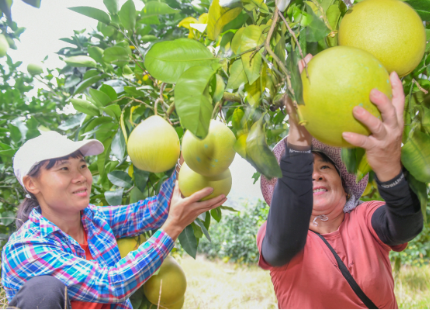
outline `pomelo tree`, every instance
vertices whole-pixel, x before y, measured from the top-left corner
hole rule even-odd
[[[90,162],[90,169],[95,177],[91,203],[106,205],[127,204],[158,193],[159,187],[172,172],[150,173],[134,167],[128,157],[127,144],[130,134],[140,122],[156,114],[162,117],[174,127],[181,141],[186,130],[202,140],[207,134],[211,118],[223,121],[236,135],[235,150],[256,168],[255,181],[262,174],[270,178],[282,174],[269,148],[288,134],[288,118],[283,104],[288,95],[296,105],[303,104],[303,86],[297,63],[307,53],[315,54],[338,45],[338,30],[342,19],[353,5],[350,0],[281,0],[277,1],[265,0],[206,0],[126,1],[121,7],[118,0],[104,0],[105,10],[89,7],[73,7],[69,9],[98,21],[97,30],[92,32],[75,32],[74,36],[61,39],[71,45],[57,52],[68,64],[60,71],[57,90],[68,95],[68,100],[78,113],[60,125],[60,129],[78,139],[96,138],[103,142],[106,151]],[[430,115],[429,46],[415,71],[402,79],[407,98],[405,108],[405,127],[402,161],[410,173],[408,181],[420,198],[424,214],[427,210],[430,176]],[[199,240],[205,235],[209,239],[208,229],[211,219],[220,220],[221,208],[199,218],[182,233],[179,240],[186,252],[195,257]],[[362,177],[370,170],[362,149],[343,149],[343,158],[349,169]],[[430,17],[430,0],[409,0],[408,2],[421,17],[426,27]],[[379,197],[371,176],[365,199],[375,199]]]

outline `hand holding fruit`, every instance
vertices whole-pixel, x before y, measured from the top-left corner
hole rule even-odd
[[[354,117],[369,128],[371,135],[367,136],[348,132],[343,133],[344,139],[355,146],[361,147],[365,149],[368,162],[377,175],[379,180],[383,182],[390,180],[399,174],[401,170],[401,147],[404,124],[403,112],[405,99],[402,83],[397,75],[394,71],[390,77],[393,94],[392,101],[384,94],[375,89],[371,91],[370,98],[380,111],[382,116],[382,120],[378,119],[363,108],[359,106],[355,107],[353,111]]]
[[[294,108],[293,103],[290,97],[286,93],[286,101],[285,105],[289,115],[289,125],[290,127],[288,139],[288,143],[295,145],[302,146],[311,146],[312,141],[312,137],[309,133],[304,126],[299,125],[298,114],[297,110]],[[299,67],[300,72],[301,74],[305,67],[305,63],[309,63],[313,56],[309,53],[304,60],[299,61]]]
[[[210,188],[206,188],[199,191],[186,198],[182,198],[180,190],[178,186],[178,182],[176,182],[171,201],[168,218],[162,228],[162,230],[168,234],[173,240],[176,240],[180,233],[201,214],[222,205],[227,200],[224,194],[212,199],[200,202],[201,199],[211,194],[213,190]]]

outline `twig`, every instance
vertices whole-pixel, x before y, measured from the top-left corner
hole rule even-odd
[[[253,51],[257,51],[261,49],[263,46],[264,48],[264,43],[260,45],[253,48],[247,50],[236,55],[234,55],[230,57],[226,58],[229,60],[237,58],[243,55]]]
[[[212,119],[214,118],[217,112],[217,110],[220,104],[220,102],[217,102],[213,110],[212,115]]]
[[[139,49],[129,37],[120,29],[117,30],[120,31],[124,36],[132,45],[138,53],[142,60],[144,58]]]
[[[321,16],[326,26],[329,28],[332,33],[333,31],[333,30],[328,20],[323,8],[322,7],[316,0],[311,0],[312,2],[318,9],[321,13]]]
[[[154,114],[157,115],[158,115],[157,106],[160,101],[163,101],[159,98],[157,98],[154,103]]]
[[[417,86],[419,90],[426,94],[430,93],[429,92],[420,86],[420,84],[414,79],[412,79],[412,82]]]
[[[281,17],[290,33],[294,39],[299,50],[300,54],[302,58],[303,61],[305,58],[302,50],[295,34],[282,14],[281,12],[280,18]],[[305,65],[305,70],[307,78],[309,78],[307,63],[305,62],[304,61]]]
[[[159,296],[157,309],[159,309],[160,305],[161,298],[162,288],[162,278],[160,281],[160,285]]]

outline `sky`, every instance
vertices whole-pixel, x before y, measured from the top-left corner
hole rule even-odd
[[[9,50],[8,54],[16,61],[23,61],[23,72],[28,63],[40,63],[48,55],[48,60],[43,64],[49,68],[62,67],[66,64],[59,59],[55,52],[69,44],[58,39],[73,36],[73,30],[81,30],[85,28],[89,31],[96,28],[97,21],[69,10],[68,7],[83,6],[89,6],[106,10],[102,0],[42,0],[40,9],[34,8],[19,0],[15,0],[12,7],[13,20],[21,27],[28,28],[21,36],[21,42],[17,42],[17,50]],[[232,175],[233,185],[226,204],[240,208],[241,202],[247,200],[255,202],[258,198],[262,199],[260,188],[260,181],[253,185],[252,175],[256,172],[254,168],[237,154],[230,168]],[[134,0],[137,9],[143,8],[143,2],[139,0]],[[127,0],[120,0],[121,5]]]

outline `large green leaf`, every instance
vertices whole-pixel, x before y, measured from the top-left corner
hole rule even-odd
[[[207,239],[211,242],[212,242],[208,231],[206,227],[205,228],[205,223],[200,218],[196,218],[194,222],[201,230]],[[210,219],[210,216],[209,217]]]
[[[250,52],[241,56],[243,67],[246,75],[248,79],[248,83],[251,85],[259,78],[262,62],[261,52],[253,53],[255,52]],[[241,52],[254,48],[258,46],[264,42],[264,37],[259,26],[254,25],[250,25],[245,28],[241,36],[241,41],[240,48]]]
[[[119,105],[117,104],[111,104],[113,105],[109,105],[103,108],[103,111],[107,113],[110,116],[118,121],[120,119],[121,113],[121,109]]]
[[[122,201],[123,191],[125,190],[122,188],[120,188],[114,191],[106,191],[104,194],[105,197],[108,204],[112,206],[116,206],[121,205]]]
[[[118,0],[103,0],[103,2],[106,7],[111,14],[117,14],[119,9],[119,5]]]
[[[110,47],[104,50],[103,58],[105,62],[111,63],[116,62],[123,62],[128,63],[130,58],[129,57],[129,53],[127,49],[123,47],[119,46],[113,46],[115,47]]]
[[[298,66],[298,59],[296,53],[296,51],[292,50],[289,54],[287,60],[287,68],[289,71],[291,75],[291,79],[292,85],[294,92],[294,98],[297,102],[300,105],[304,105],[303,94],[303,86]]]
[[[82,67],[96,67],[96,63],[92,57],[81,55],[77,56],[72,56],[65,59],[64,60],[69,66]]]
[[[412,6],[421,17],[423,21],[430,21],[430,0],[405,0],[408,4]]]
[[[196,238],[194,234],[194,231],[191,225],[188,225],[181,233],[178,238],[183,248],[189,255],[195,259],[196,256],[198,243]]]
[[[423,215],[424,219],[424,223],[428,222],[427,221],[427,206],[428,200],[427,187],[427,183],[421,182],[414,178],[415,177],[410,174],[406,174],[409,185],[414,192],[417,196],[420,202]]]
[[[96,83],[100,80],[105,78],[109,76],[105,74],[102,75],[98,75],[98,76],[91,77],[83,81],[77,86],[75,90],[74,95],[78,94],[82,92],[87,88]]]
[[[88,46],[88,50],[89,56],[95,60],[95,61],[100,63],[103,64],[103,49],[100,48],[95,46]]]
[[[235,89],[239,88],[240,85],[246,83],[248,80],[244,71],[243,66],[242,60],[236,60],[232,65],[230,69],[230,74],[227,85],[227,89]]]
[[[111,147],[111,152],[120,162],[124,159],[126,148],[125,140],[121,130],[120,128],[117,133],[115,135],[112,142]]]
[[[193,66],[202,65],[209,66],[218,61],[206,47],[200,42],[190,39],[176,39],[178,40],[160,42],[153,45],[146,55],[144,65],[151,75],[157,79],[167,83],[176,83],[184,71]]]
[[[112,102],[111,98],[105,93],[101,91],[90,88],[89,91],[89,92],[91,96],[95,102],[99,107],[104,107],[108,105]]]
[[[135,184],[139,190],[143,193],[145,189],[149,178],[150,172],[145,171],[141,170],[134,166],[133,165],[134,176],[134,180]]]
[[[213,109],[211,98],[208,92],[208,85],[210,80],[214,75],[216,71],[212,67],[202,66],[194,66],[185,71],[179,79],[175,88],[175,107],[181,121],[181,125],[186,128],[197,137],[203,139],[207,135]]]
[[[127,0],[123,5],[120,10],[118,14],[120,19],[121,24],[129,31],[134,31],[136,24],[136,19],[137,15],[134,3],[132,0]]]
[[[307,42],[317,42],[324,38],[325,37],[330,33],[330,31],[325,24],[323,20],[322,20],[316,15],[315,14],[310,6],[306,3],[307,12],[309,21],[307,24],[306,31],[306,38]]]
[[[69,9],[76,12],[84,15],[91,18],[95,19],[108,25],[110,24],[110,19],[109,15],[105,12],[99,9],[91,7],[85,6],[80,6],[76,7],[71,7],[67,9]]]
[[[415,179],[425,183],[430,183],[430,136],[422,132],[418,129],[415,129],[412,135],[404,145],[402,148],[402,163],[407,170],[413,175]]]
[[[130,188],[133,184],[133,182],[131,178],[128,174],[127,172],[116,170],[118,171],[113,171],[109,173],[108,174],[108,178],[111,183],[117,186],[125,188]]]
[[[146,2],[145,6],[141,12],[141,18],[140,22],[146,24],[160,24],[159,18],[158,17],[159,15],[174,14],[179,13],[179,10],[169,7],[166,3],[155,1],[148,1],[150,2]]]
[[[246,141],[246,157],[247,161],[251,163],[257,170],[259,172],[269,179],[275,177],[279,178],[282,177],[282,173],[276,158],[273,153],[267,145],[263,125],[263,120],[264,116],[262,116],[251,128]]]
[[[242,11],[241,7],[232,8],[224,7],[219,6],[219,0],[213,0],[209,9],[207,27],[206,31],[207,31],[208,38],[215,41],[218,37],[222,30],[224,26],[236,18]]]
[[[99,116],[100,114],[99,109],[94,105],[90,102],[82,99],[80,99],[73,98],[69,100],[71,101],[74,108],[78,111],[86,114],[92,116]]]
[[[216,77],[214,90],[213,95],[213,99],[215,103],[221,100],[223,97],[224,92],[225,88],[225,84],[223,78],[219,75],[217,73]]]

